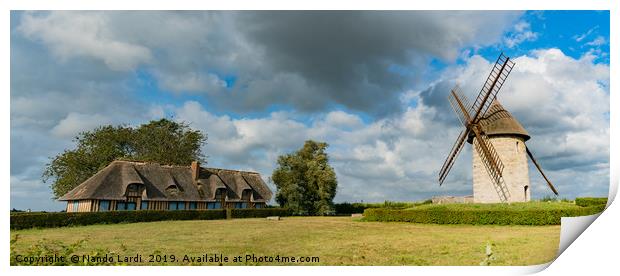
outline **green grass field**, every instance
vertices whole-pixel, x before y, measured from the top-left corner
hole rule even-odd
[[[85,239],[86,243],[74,253],[85,254],[101,248],[116,252],[121,256],[143,255],[143,262],[134,264],[149,265],[172,264],[168,263],[147,263],[148,255],[156,252],[160,254],[174,254],[177,259],[185,255],[194,256],[217,253],[230,258],[239,255],[254,254],[258,256],[319,256],[319,263],[305,263],[305,265],[479,265],[485,258],[485,246],[491,242],[495,260],[490,263],[494,265],[532,265],[551,261],[556,255],[559,242],[560,226],[504,226],[442,225],[403,223],[366,222],[353,220],[349,217],[287,217],[280,221],[261,219],[208,220],[198,221],[170,221],[41,229],[11,231],[11,238],[20,235],[13,245],[12,258],[19,254],[25,254],[34,244],[60,242],[67,244]],[[302,263],[230,262],[223,265],[299,265]],[[189,263],[177,262],[173,265],[183,265]]]

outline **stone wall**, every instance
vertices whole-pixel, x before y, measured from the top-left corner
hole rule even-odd
[[[529,175],[525,144],[522,138],[515,136],[494,136],[489,138],[504,165],[503,176],[509,191],[508,202],[524,202],[530,200],[530,186]],[[481,159],[476,150],[472,146],[473,154],[473,195],[475,203],[497,203],[501,202],[494,185],[494,181],[490,178],[486,169]]]

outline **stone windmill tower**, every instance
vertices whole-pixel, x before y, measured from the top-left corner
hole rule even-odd
[[[466,141],[473,145],[473,183],[474,203],[519,202],[526,202],[530,200],[530,186],[528,164],[526,155],[529,156],[546,181],[551,190],[558,196],[557,190],[547,178],[525,143],[530,137],[521,124],[497,101],[496,96],[515,64],[509,58],[501,54],[494,66],[482,89],[473,104],[469,104],[468,100],[457,86],[451,90],[449,100],[460,121],[465,127],[458,138],[440,171],[439,178],[440,186],[444,181]]]

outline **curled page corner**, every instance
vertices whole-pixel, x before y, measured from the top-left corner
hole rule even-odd
[[[609,193],[607,202],[605,210],[599,213],[587,216],[573,217],[561,217],[561,225],[560,242],[556,258],[560,256],[593,222],[609,207],[614,200],[617,194],[618,182],[612,180],[609,189]],[[613,176],[612,179],[616,179]],[[552,262],[548,263],[551,264]]]
[[[602,212],[593,215],[576,217],[561,217],[561,225],[560,242],[557,256],[559,257],[598,217],[602,214]]]

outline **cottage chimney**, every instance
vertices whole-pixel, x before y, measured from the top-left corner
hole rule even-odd
[[[200,164],[198,161],[193,161],[191,164],[191,166],[192,180],[195,181],[197,180],[199,176]]]

